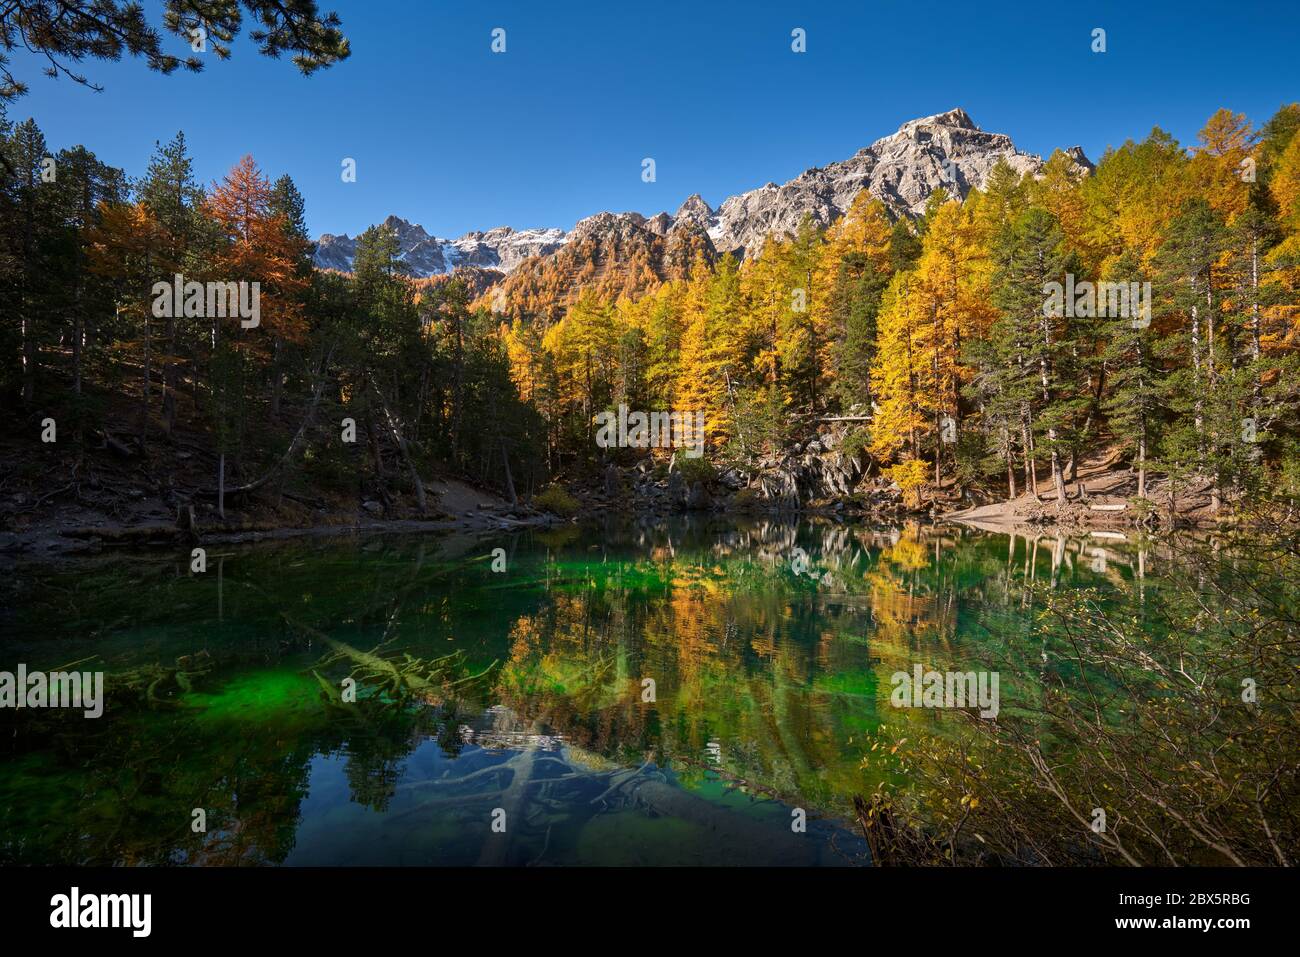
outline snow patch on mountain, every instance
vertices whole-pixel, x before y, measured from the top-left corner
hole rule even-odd
[[[673,215],[661,212],[650,219],[639,213],[598,213],[579,221],[569,233],[559,228],[517,230],[504,225],[484,232],[472,231],[454,240],[432,237],[421,227],[391,215],[384,223],[396,231],[402,260],[415,276],[439,275],[470,266],[510,272],[530,257],[551,255],[576,238],[590,235],[594,230],[628,235],[642,230],[665,239],[698,231],[708,237],[716,252],[755,256],[767,236],[794,233],[805,216],[825,227],[844,214],[861,189],[880,199],[895,216],[918,216],[939,187],[964,200],[971,190],[982,187],[996,164],[1003,161],[1020,174],[1038,175],[1044,165],[1041,157],[1020,151],[1006,134],[984,132],[962,108],[911,120],[845,160],[809,169],[783,185],[773,183],[730,197],[715,210],[697,193],[687,198]],[[320,238],[315,256],[317,267],[351,271],[356,240],[327,234]],[[1064,151],[1082,173],[1092,172],[1092,164],[1076,145]]]
[[[479,267],[509,272],[525,259],[554,252],[565,243],[568,233],[558,228],[516,230],[505,225],[486,231],[472,231],[454,239],[431,236],[423,227],[396,216],[390,216],[381,224],[394,232],[398,240],[398,258],[413,276],[422,278],[449,273],[460,267]],[[324,234],[318,240],[314,260],[316,267],[351,272],[356,250],[356,239],[345,235]]]

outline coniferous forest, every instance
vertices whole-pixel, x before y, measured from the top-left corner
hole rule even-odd
[[[594,414],[615,407],[700,410],[707,417],[707,465],[753,475],[766,455],[846,421],[842,447],[878,469],[910,506],[957,501],[954,488],[992,501],[1031,493],[1069,499],[1081,463],[1102,459],[1133,470],[1135,497],[1159,514],[1189,488],[1205,489],[1217,518],[1268,500],[1290,509],[1298,481],[1296,326],[1300,297],[1300,106],[1288,105],[1260,124],[1223,108],[1208,119],[1197,143],[1183,147],[1160,130],[1107,152],[1089,173],[1058,152],[1035,178],[1001,164],[963,202],[936,189],[918,219],[896,218],[864,190],[843,217],[824,229],[808,218],[795,235],[771,236],[743,262],[705,247],[660,274],[634,261],[598,263],[578,257],[576,278],[512,299],[506,288],[480,288],[475,276],[406,277],[392,230],[376,225],[360,235],[352,274],[313,268],[303,200],[289,172],[264,173],[251,155],[211,185],[196,182],[183,131],[157,149],[139,174],[107,167],[85,146],[52,150],[34,119],[0,126],[7,175],[3,195],[4,363],[0,383],[24,425],[9,434],[28,453],[38,452],[45,418],[58,426],[57,465],[37,455],[12,481],[75,479],[106,447],[156,468],[178,495],[225,509],[225,500],[364,497],[427,512],[422,476],[449,473],[515,496],[598,475],[617,456],[592,442]],[[178,303],[177,315],[156,316],[154,284],[180,274],[188,281],[259,281],[262,319],[255,328]],[[1122,316],[1100,304],[1052,310],[1045,287],[1110,283],[1141,291]],[[338,442],[342,419],[353,419],[361,439],[353,448]]]

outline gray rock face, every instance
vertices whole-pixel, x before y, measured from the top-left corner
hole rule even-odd
[[[320,235],[317,241],[313,261],[316,267],[322,269],[330,269],[346,272],[351,271],[355,249],[355,240],[346,235],[327,234]]]
[[[1096,168],[1084,153],[1081,146],[1076,145],[1064,149],[1063,152],[1074,162],[1076,166],[1088,173],[1094,172]]]
[[[798,445],[782,454],[768,457],[759,462],[751,486],[759,499],[785,507],[798,507],[807,501],[833,496],[847,496],[852,494],[863,473],[863,463],[860,455],[847,455],[830,449],[839,442],[839,437],[827,435],[809,442],[801,451]]]
[[[716,212],[696,192],[685,200],[672,218],[673,224],[680,224],[691,223],[707,230],[716,223]]]
[[[422,227],[395,216],[389,216],[382,225],[393,230],[398,238],[400,258],[412,275],[421,278],[448,273],[463,267],[480,267],[508,272],[529,257],[553,253],[564,244],[568,235],[561,229],[540,229],[518,230],[504,225],[487,231],[472,231],[454,240],[432,237]],[[318,241],[314,261],[317,267],[351,272],[356,249],[356,240],[346,235],[324,234]]]
[[[436,275],[447,271],[447,262],[441,241],[428,235],[422,227],[390,215],[382,225],[396,233],[399,245],[399,257],[409,270],[411,275],[420,276]]]
[[[699,511],[711,508],[712,502],[707,490],[702,482],[690,483],[685,506],[686,510]]]
[[[484,232],[474,231],[454,240],[431,237],[423,228],[391,215],[384,223],[397,231],[402,257],[414,276],[439,275],[467,265],[510,272],[530,257],[553,255],[573,239],[606,233],[626,242],[644,232],[676,242],[689,251],[711,243],[710,252],[756,256],[767,235],[794,233],[805,215],[826,226],[845,213],[855,197],[863,188],[882,201],[895,216],[915,216],[923,212],[927,199],[939,186],[963,200],[972,189],[983,186],[995,165],[1003,160],[1019,173],[1038,174],[1044,164],[1040,156],[1019,151],[1007,135],[982,131],[961,108],[911,121],[845,160],[809,170],[783,185],[772,183],[726,199],[716,211],[697,193],[687,198],[673,216],[664,211],[648,219],[640,213],[598,213],[581,221],[568,233],[560,229],[515,230],[504,225]],[[350,271],[355,250],[355,239],[326,234],[319,239],[315,259],[317,267]],[[1064,151],[1084,173],[1094,167],[1077,145]]]
[[[666,212],[661,212],[650,219],[646,220],[644,228],[658,236],[662,237],[666,236],[675,219]]]
[[[846,160],[810,170],[780,187],[772,183],[724,201],[709,232],[719,253],[740,250],[752,256],[768,234],[794,233],[806,213],[823,226],[842,216],[862,188],[878,198],[896,215],[916,216],[922,212],[931,193],[940,187],[963,199],[973,188],[981,187],[998,160],[1005,160],[1016,172],[1036,174],[1044,163],[1039,156],[1018,151],[1007,135],[984,132],[961,108],[904,123],[897,132],[881,139]],[[1077,146],[1066,152],[1083,168],[1092,167]]]
[[[471,233],[452,243],[458,247],[469,237],[474,237],[476,241],[494,252],[497,260],[495,267],[506,272],[513,270],[521,261],[534,256],[550,254],[558,250],[567,239],[566,231],[556,228],[516,230],[507,226],[498,226],[481,234]]]
[[[582,219],[575,225],[568,238],[574,240],[599,236],[608,236],[627,240],[647,230],[650,223],[644,216],[636,212],[615,213],[604,211]]]

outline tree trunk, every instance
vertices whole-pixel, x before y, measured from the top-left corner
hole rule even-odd
[[[379,401],[381,409],[384,415],[386,424],[398,448],[404,463],[407,467],[411,477],[415,492],[419,511],[421,515],[427,514],[427,501],[424,487],[410,452],[407,441],[398,429],[396,420],[389,410],[376,384],[371,380],[371,387]]]
[[[1017,488],[1014,455],[1009,429],[1003,428],[1003,437],[1004,452],[1006,461],[1009,491],[1008,501],[1013,501],[1017,496]]]
[[[383,465],[381,450],[379,445],[378,434],[374,421],[373,409],[367,403],[364,414],[364,423],[377,486],[381,500],[387,507],[390,502]]]
[[[34,401],[36,364],[37,359],[35,323],[33,314],[35,306],[31,290],[30,275],[36,267],[35,256],[35,212],[33,207],[36,185],[35,169],[29,162],[27,172],[27,189],[24,201],[24,225],[21,273],[22,277],[22,287],[19,293],[19,307],[21,312],[22,366],[22,399],[25,407],[30,407]]]
[[[1051,386],[1051,362],[1050,358],[1052,345],[1049,322],[1045,316],[1041,323],[1043,334],[1043,351],[1039,359],[1039,368],[1044,412],[1050,408],[1052,395]],[[1048,438],[1050,445],[1052,481],[1056,490],[1058,511],[1065,505],[1065,487],[1057,440],[1057,432],[1055,426],[1048,426]]]
[[[1036,466],[1034,460],[1035,450],[1033,441],[1032,424],[1029,418],[1028,410],[1022,407],[1021,428],[1026,488],[1036,500],[1040,497],[1036,473]]]
[[[273,352],[270,372],[271,378],[270,415],[273,421],[279,418],[283,384],[283,372],[281,367],[283,347],[281,337],[276,337],[274,341]]]
[[[144,350],[143,389],[141,400],[139,423],[139,430],[142,450],[147,440],[148,408],[151,396],[151,326],[148,316],[148,311],[146,307],[144,323],[145,333]]]
[[[518,505],[518,498],[516,492],[510,467],[508,450],[506,442],[502,439],[501,447],[505,478],[506,489],[511,506]]]
[[[1139,438],[1138,453],[1138,498],[1145,498],[1146,494],[1146,440],[1145,433]]]
[[[163,414],[165,434],[170,438],[174,428],[176,413],[176,390],[177,372],[175,358],[178,347],[177,340],[177,329],[175,317],[169,314],[166,325],[166,332],[168,343],[168,354],[163,370]]]
[[[1201,440],[1204,422],[1203,409],[1203,399],[1201,391],[1201,351],[1199,310],[1197,305],[1193,304],[1190,311],[1191,323],[1190,331],[1193,372],[1193,388],[1195,413],[1194,418],[1195,428],[1198,438],[1198,445],[1203,452],[1203,444]]]

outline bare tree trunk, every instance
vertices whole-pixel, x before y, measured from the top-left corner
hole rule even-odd
[[[281,366],[283,346],[280,336],[274,339],[273,353],[270,372],[272,377],[270,403],[270,414],[273,421],[279,417],[283,384],[283,374]]]
[[[1053,447],[1051,454],[1051,463],[1053,482],[1057,497],[1057,508],[1062,508],[1066,500],[1066,490],[1063,472],[1060,464],[1058,451]],[[1054,429],[1049,429],[1049,440],[1055,441]]]
[[[1036,499],[1040,498],[1036,472],[1036,466],[1034,461],[1035,449],[1033,439],[1032,425],[1027,408],[1022,407],[1021,427],[1026,488]]]
[[[422,515],[427,513],[427,501],[425,489],[410,453],[408,443],[398,428],[396,419],[389,410],[377,385],[371,380],[371,387],[379,401],[388,428],[410,473],[416,496],[418,509]]]
[[[1212,397],[1218,388],[1215,352],[1215,330],[1216,326],[1214,316],[1212,274],[1207,270],[1206,285],[1207,352],[1206,361],[1208,390]],[[1219,467],[1215,465],[1212,476],[1211,497],[1211,509],[1216,514],[1220,511],[1222,500],[1221,487],[1221,477]],[[1214,443],[1213,448],[1216,453],[1218,449],[1218,430],[1210,437]]]
[[[1050,385],[1051,375],[1050,359],[1051,339],[1048,321],[1045,316],[1041,324],[1043,332],[1043,352],[1040,356],[1039,363],[1040,378],[1044,411],[1049,408],[1051,401],[1051,389]],[[1051,446],[1050,457],[1052,479],[1057,495],[1057,506],[1058,510],[1064,506],[1066,498],[1064,479],[1057,444],[1057,433],[1054,426],[1048,426],[1048,439]]]
[[[325,385],[326,377],[333,351],[332,346],[324,361],[321,372],[314,387],[312,399],[304,418],[288,447],[276,462],[258,479],[230,490],[231,494],[242,494],[256,490],[265,484],[285,467],[300,443],[313,419]],[[219,498],[224,499],[224,452],[221,457],[222,466],[219,476]]]
[[[35,229],[33,203],[32,198],[37,187],[34,168],[27,164],[27,192],[24,204],[24,223],[21,276],[22,284],[19,294],[19,307],[21,312],[22,398],[25,407],[30,407],[34,400],[36,366],[37,362],[36,333],[33,312],[35,308],[29,280],[35,265]]]
[[[139,423],[140,441],[143,448],[147,440],[148,406],[150,401],[152,388],[151,381],[151,327],[148,310],[146,308],[144,323],[145,330],[144,349],[143,390],[141,401]]]
[[[1007,472],[1009,487],[1009,494],[1008,501],[1014,500],[1017,496],[1017,487],[1013,447],[1011,441],[1010,430],[1004,427],[1002,431],[1004,451],[1007,467]]]
[[[501,447],[504,470],[505,475],[506,489],[511,506],[518,505],[518,498],[516,492],[510,467],[508,449],[505,441],[501,439]]]
[[[1143,433],[1139,439],[1138,452],[1138,498],[1145,498],[1146,494],[1146,444],[1145,427]]]
[[[170,437],[174,427],[176,412],[176,401],[175,397],[177,374],[175,358],[178,346],[176,320],[169,314],[166,325],[166,333],[168,341],[168,354],[163,370],[163,414],[165,434]]]
[[[943,426],[939,411],[936,409],[935,428],[936,443],[935,454],[935,462],[934,481],[937,494],[941,481],[941,475],[943,439]]]
[[[1258,299],[1259,271],[1258,240],[1252,241],[1251,266],[1252,299],[1250,324],[1251,336],[1251,358],[1257,363],[1261,354],[1261,335],[1260,308]],[[1257,419],[1262,397],[1262,383],[1258,368],[1256,369],[1252,385],[1252,405]]]
[[[373,410],[367,403],[364,414],[367,443],[370,451],[378,489],[380,497],[386,507],[390,504],[390,500],[386,485],[386,480],[378,437],[378,433],[375,427]]]
[[[1193,304],[1190,311],[1191,321],[1190,333],[1193,370],[1193,387],[1195,415],[1194,419],[1196,432],[1198,437],[1198,444],[1203,452],[1203,444],[1201,440],[1204,425],[1203,406],[1203,399],[1201,391],[1201,357],[1200,320],[1198,306]]]

